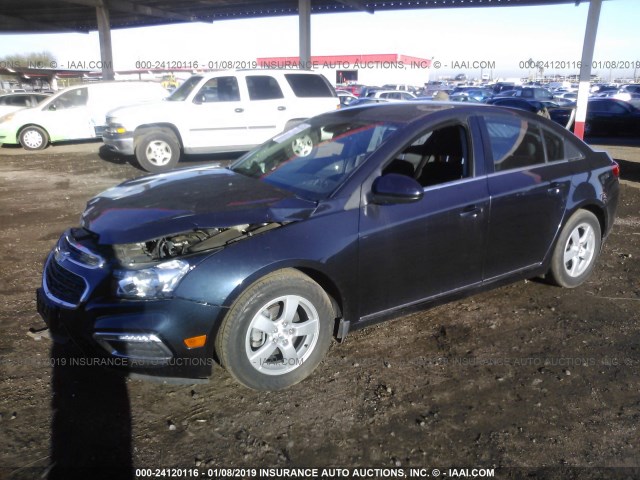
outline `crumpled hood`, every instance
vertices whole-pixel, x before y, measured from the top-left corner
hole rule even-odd
[[[292,193],[278,189],[262,181],[241,175],[220,167],[202,167],[143,177],[125,182],[102,193],[90,200],[82,217],[82,226],[99,236],[99,244],[117,244],[141,242],[172,234],[190,231],[197,229],[230,227],[243,224],[254,224],[297,221],[307,218],[315,209],[317,203],[299,198]]]

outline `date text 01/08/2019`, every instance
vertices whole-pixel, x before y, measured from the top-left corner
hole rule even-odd
[[[570,60],[536,60],[531,59],[519,61],[518,65],[520,69],[531,69],[535,68],[540,69],[551,69],[555,70],[560,69],[579,69],[582,65],[582,61]],[[635,69],[640,68],[640,60],[615,60],[599,61],[593,60],[591,67],[593,69]]]

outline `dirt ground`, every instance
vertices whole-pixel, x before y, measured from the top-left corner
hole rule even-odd
[[[447,469],[494,467],[515,477],[545,478],[555,473],[562,478],[583,478],[594,467],[632,467],[638,470],[607,470],[596,478],[611,478],[615,472],[637,479],[640,471],[640,190],[640,147],[611,149],[613,157],[622,160],[623,183],[618,218],[592,278],[583,287],[568,291],[536,281],[521,282],[350,334],[345,344],[334,344],[327,358],[309,379],[282,393],[256,393],[238,385],[218,366],[209,384],[170,385],[127,379],[96,367],[65,367],[63,362],[77,352],[27,332],[30,326],[43,327],[36,310],[34,292],[40,284],[42,261],[64,228],[76,224],[88,198],[120,181],[143,173],[128,163],[99,156],[99,143],[53,146],[42,152],[28,153],[16,148],[0,148],[0,295],[0,479],[73,478],[58,468],[92,466],[94,470],[83,478],[98,478],[103,468],[125,467],[110,471],[108,478],[137,478],[129,468],[214,467],[419,467]],[[191,163],[222,159],[201,157]]]

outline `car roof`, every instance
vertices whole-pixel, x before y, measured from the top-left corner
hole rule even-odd
[[[451,102],[442,102],[429,100],[421,101],[412,100],[410,101],[401,101],[360,105],[339,110],[321,115],[320,117],[325,117],[326,115],[339,116],[355,120],[370,121],[382,121],[396,123],[408,123],[433,114],[439,112],[454,109],[458,111],[462,114],[467,114],[477,112],[492,107],[482,104],[471,104]]]
[[[386,89],[379,89],[375,90],[376,95],[377,94],[390,93],[411,93],[402,90]]]

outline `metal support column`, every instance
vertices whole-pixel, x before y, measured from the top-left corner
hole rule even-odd
[[[105,4],[96,7],[97,22],[98,26],[101,57],[102,69],[102,80],[114,80],[113,56],[112,49],[110,25],[110,15],[107,7]]]
[[[583,140],[590,86],[591,69],[598,25],[601,8],[602,0],[590,0],[588,13],[586,30],[584,39],[579,82],[576,116],[574,131],[575,135]]]
[[[311,4],[310,0],[298,0],[299,20],[299,56],[301,68],[311,69],[311,36],[310,32],[311,14]]]

